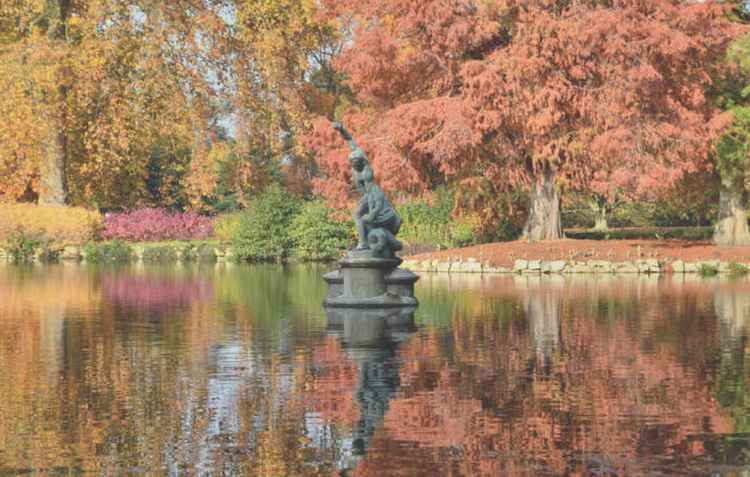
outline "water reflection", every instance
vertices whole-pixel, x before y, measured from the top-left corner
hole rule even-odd
[[[365,456],[370,441],[375,432],[381,425],[389,407],[389,403],[399,389],[399,362],[397,358],[397,351],[400,344],[408,340],[415,333],[414,308],[379,310],[336,308],[327,308],[326,312],[328,320],[328,332],[340,339],[348,357],[356,364],[357,369],[356,400],[359,406],[359,420],[354,426],[351,441],[345,441],[345,448],[341,450],[343,459],[337,464],[341,470],[347,471],[356,469],[360,460]]]
[[[53,267],[0,268],[0,474],[185,475],[571,475],[747,475],[750,448],[748,332],[750,281],[687,277],[498,277],[425,275],[417,288],[421,305],[415,315],[325,314],[320,306],[326,290],[317,267],[196,267],[107,269],[62,265]]]

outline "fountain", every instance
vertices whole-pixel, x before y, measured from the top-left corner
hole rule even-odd
[[[409,271],[398,268],[403,261],[394,254],[402,248],[402,244],[396,238],[401,225],[401,219],[374,180],[374,175],[366,156],[346,129],[339,123],[335,123],[334,127],[348,143],[351,151],[349,158],[352,168],[353,181],[358,191],[362,192],[362,198],[355,209],[353,217],[357,227],[359,240],[357,246],[346,255],[339,263],[339,268],[323,276],[330,288],[324,303],[326,307],[368,308],[416,307],[418,303],[414,295],[414,284],[420,277]]]

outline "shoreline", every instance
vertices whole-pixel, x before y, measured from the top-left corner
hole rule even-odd
[[[613,240],[605,241],[564,239],[566,240],[533,243],[521,242],[499,242],[421,254],[404,257],[403,267],[416,272],[503,274],[609,274],[632,273],[649,274],[674,273],[701,273],[707,275],[722,273],[745,274],[750,268],[750,246],[720,247],[704,242],[677,240]]]

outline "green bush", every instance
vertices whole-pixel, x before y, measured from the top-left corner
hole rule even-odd
[[[699,275],[703,277],[711,277],[716,275],[719,273],[719,269],[716,267],[712,265],[706,264],[701,264],[701,265],[698,270]]]
[[[215,262],[217,258],[214,247],[206,243],[188,243],[182,250],[182,260],[186,262],[201,262],[199,263]]]
[[[613,229],[606,231],[578,230],[566,230],[565,234],[567,238],[583,240],[634,240],[653,239],[657,240],[668,239],[678,239],[692,241],[701,241],[710,240],[713,234],[713,227],[642,227],[638,228]]]
[[[292,221],[299,211],[300,203],[277,185],[272,185],[263,193],[251,201],[247,210],[243,213],[232,240],[235,257],[240,260],[259,261],[283,260],[290,255],[293,247],[293,241],[290,234],[290,228]]]
[[[734,262],[731,262],[728,266],[728,271],[730,276],[737,277],[746,275],[750,273],[750,269],[746,265]]]
[[[444,192],[438,195],[435,203],[431,205],[422,201],[401,204],[397,209],[403,221],[399,238],[409,245],[429,245],[441,249],[467,246],[476,243],[478,239],[478,221],[472,216],[452,218],[453,204],[451,193]]]
[[[311,201],[304,204],[299,213],[292,222],[290,234],[294,244],[294,253],[296,257],[308,261],[315,261],[332,260],[338,258],[341,254],[354,241],[354,228],[352,222],[336,220],[333,216],[333,211],[326,206],[323,201]]]
[[[131,247],[125,243],[117,240],[109,242],[95,243],[88,243],[84,248],[84,255],[87,261],[91,263],[121,263],[130,261],[134,252]]]
[[[145,247],[142,254],[142,258],[144,262],[155,262],[160,263],[177,262],[177,253],[174,247],[167,245],[157,245],[155,246],[149,246]]]
[[[232,213],[230,214],[224,214],[217,217],[214,223],[214,234],[217,239],[224,243],[230,243],[237,232],[240,225],[242,217],[242,213]]]
[[[448,225],[448,231],[450,243],[449,247],[465,247],[477,243],[478,239],[477,233],[478,225],[478,220],[471,216],[467,216],[451,220]]]
[[[31,235],[19,229],[15,232],[10,234],[2,244],[6,250],[11,261],[17,263],[27,262],[35,259],[45,262],[52,262],[57,260],[62,250],[60,246],[40,235]]]
[[[30,260],[33,258],[38,247],[42,246],[42,241],[39,239],[28,235],[19,230],[10,234],[7,239],[6,242],[7,251],[13,262],[25,262]]]

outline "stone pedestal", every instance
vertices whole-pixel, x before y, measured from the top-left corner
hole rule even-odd
[[[394,258],[381,258],[373,256],[371,250],[364,251],[352,251],[343,259],[339,263],[340,268],[326,274],[323,278],[329,285],[329,293],[324,304],[330,307],[369,308],[413,307],[418,304],[414,294],[414,284],[419,278],[416,274],[397,268],[402,259]]]

